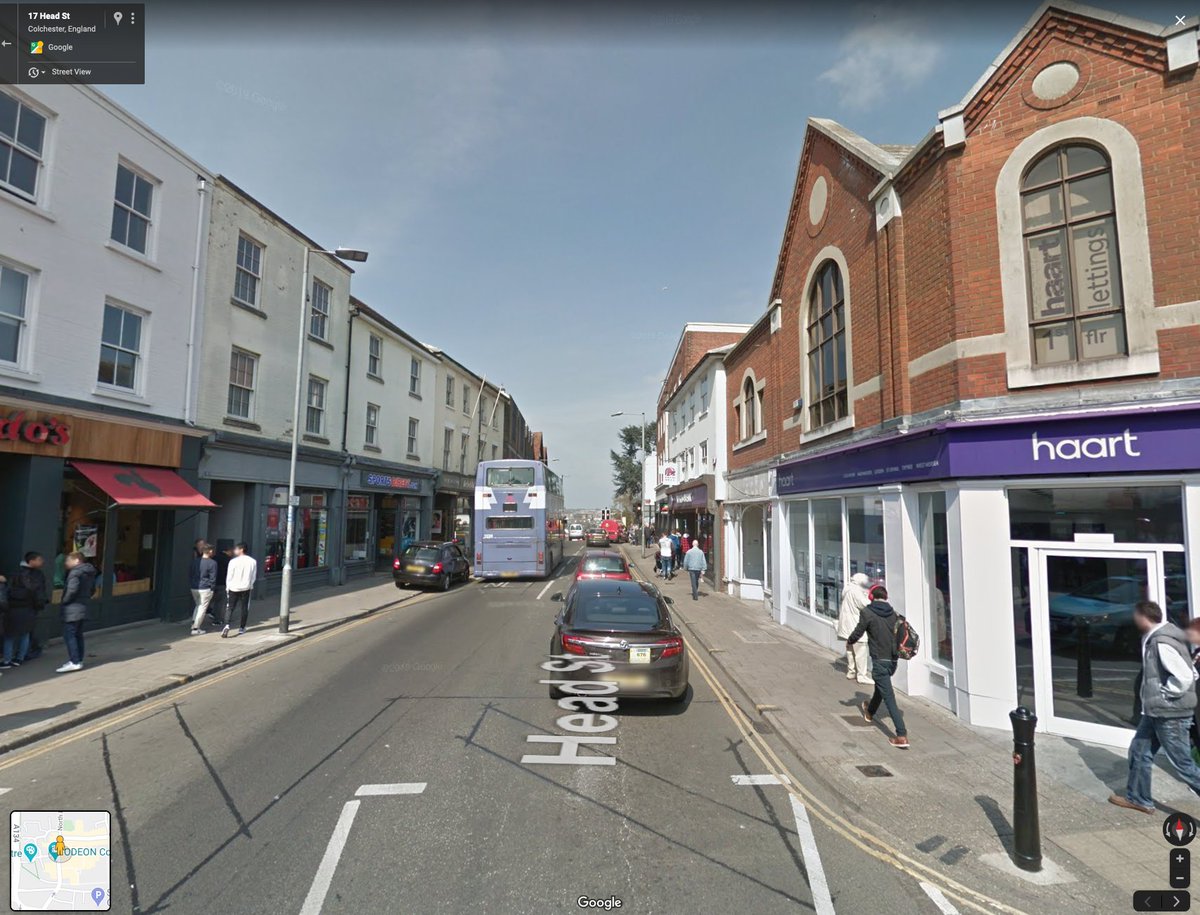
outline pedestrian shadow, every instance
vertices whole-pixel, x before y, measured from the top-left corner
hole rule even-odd
[[[1005,852],[1015,863],[1014,852],[1015,848],[1013,827],[997,801],[992,797],[985,795],[975,795],[974,800],[980,807],[990,823]]]
[[[80,703],[76,701],[69,701],[53,706],[12,713],[0,716],[0,732],[7,732],[27,727],[62,716],[75,709]]]

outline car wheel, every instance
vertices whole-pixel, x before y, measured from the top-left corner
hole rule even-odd
[[[407,583],[400,581],[395,582],[395,586],[399,589],[403,590],[407,588]]]
[[[556,701],[564,698],[565,694],[556,686],[550,685],[548,689],[549,698]]]
[[[451,577],[449,573],[446,573],[443,577],[441,583],[441,591],[445,592],[450,589],[451,581]]]

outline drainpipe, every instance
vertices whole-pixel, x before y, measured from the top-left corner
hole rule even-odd
[[[346,360],[344,398],[343,423],[341,449],[342,453],[347,453],[348,429],[348,415],[351,378],[351,363],[353,332],[353,321],[361,312],[356,308],[352,306],[349,312],[348,325],[347,353]]]
[[[197,324],[201,284],[201,264],[203,252],[205,205],[205,195],[207,191],[207,183],[205,177],[197,175],[198,207],[195,254],[193,268],[193,282],[190,307],[189,328],[187,347],[187,364],[185,384],[185,400],[183,414],[184,421],[189,425],[195,425],[192,406]]]

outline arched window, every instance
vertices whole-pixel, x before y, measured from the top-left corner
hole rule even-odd
[[[743,409],[742,414],[743,420],[742,439],[747,438],[755,434],[758,429],[756,412],[756,392],[753,378],[747,377],[743,383],[742,399]]]
[[[1030,307],[1030,325],[1034,365],[1050,365],[1125,355],[1128,351],[1124,313],[1124,302],[1118,253],[1111,164],[1107,155],[1097,147],[1076,143],[1057,146],[1033,162],[1021,181],[1021,211]]]
[[[809,428],[815,429],[848,416],[848,398],[845,320],[845,298],[842,274],[836,263],[829,261],[822,266],[815,277],[809,296],[808,341],[809,386],[808,393]]]

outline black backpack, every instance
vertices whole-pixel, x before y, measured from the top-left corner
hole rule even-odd
[[[895,636],[894,650],[896,655],[899,659],[910,660],[915,657],[919,649],[920,641],[918,634],[905,617],[898,614],[898,619],[894,630]]]

